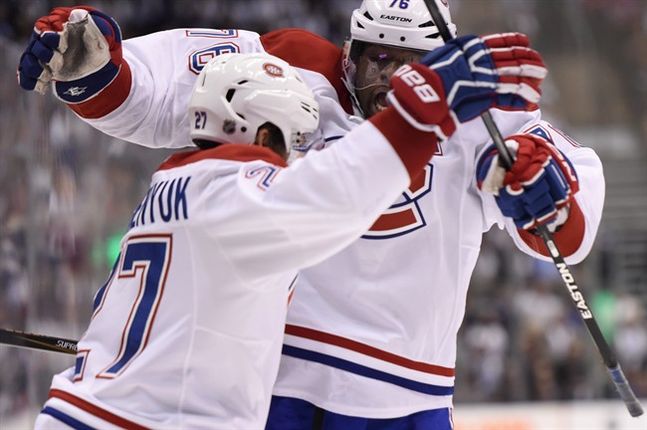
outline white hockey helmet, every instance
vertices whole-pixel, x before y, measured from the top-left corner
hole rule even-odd
[[[445,44],[424,1],[420,0],[363,0],[359,8],[354,11],[351,18],[351,41],[355,40],[424,51],[429,51]],[[456,36],[456,26],[452,23],[447,0],[434,0],[438,6],[452,35]]]
[[[424,0],[362,0],[360,7],[354,10],[351,17],[350,32],[350,37],[344,46],[343,63],[344,82],[351,95],[355,106],[356,113],[362,114],[355,96],[356,50],[359,42],[392,46],[411,50],[430,51],[445,44],[426,5]],[[451,34],[456,37],[456,25],[452,22],[447,0],[431,0],[436,2]]]
[[[192,140],[198,144],[202,141],[221,143],[254,143],[258,128],[267,122],[273,123],[281,132],[284,138],[287,154],[294,146],[301,151],[307,140],[307,135],[318,129],[319,119],[319,106],[312,92],[303,81],[294,68],[284,61],[274,56],[264,53],[226,54],[215,57],[206,64],[197,78],[189,104],[190,135]]]

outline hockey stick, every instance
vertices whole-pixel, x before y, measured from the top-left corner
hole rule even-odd
[[[643,408],[633,392],[619,364],[615,355],[604,338],[599,327],[588,306],[569,268],[554,241],[552,234],[545,225],[539,225],[537,229],[551,255],[553,261],[570,295],[596,346],[600,353],[612,380],[621,398],[624,402],[631,416],[637,417],[643,414]],[[481,116],[485,126],[499,151],[499,165],[508,171],[512,168],[513,158],[502,137],[489,111],[485,111]],[[448,41],[453,38],[435,0],[425,0],[428,9],[444,41]]]
[[[38,349],[47,351],[58,352],[75,355],[77,352],[77,341],[68,339],[29,333],[6,329],[0,329],[0,344],[10,345],[27,348]]]

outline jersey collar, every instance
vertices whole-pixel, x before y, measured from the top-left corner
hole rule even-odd
[[[222,144],[217,147],[203,150],[195,150],[177,153],[170,156],[159,166],[158,171],[162,170],[166,170],[194,163],[201,160],[214,159],[229,160],[242,162],[246,162],[259,160],[267,162],[280,167],[287,167],[287,163],[277,154],[268,148],[246,144]]]

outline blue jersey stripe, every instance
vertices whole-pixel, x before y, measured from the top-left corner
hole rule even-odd
[[[94,428],[85,424],[78,420],[56,409],[49,406],[45,406],[40,413],[49,415],[71,427],[77,430],[94,430]]]
[[[316,362],[366,377],[379,380],[397,385],[410,390],[426,394],[441,396],[454,394],[454,386],[442,386],[422,383],[401,377],[371,368],[336,357],[284,344],[282,353],[285,355],[309,361]]]

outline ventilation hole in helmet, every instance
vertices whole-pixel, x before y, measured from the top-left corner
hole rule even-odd
[[[245,120],[245,116],[240,113],[236,112],[236,116],[237,114],[241,119]]]
[[[247,128],[243,126],[242,128],[241,126],[241,132],[245,133],[247,130]]]
[[[244,84],[248,82],[248,80],[242,80],[240,81],[236,84],[240,85]]]
[[[357,25],[359,28],[365,29],[365,28],[362,24],[358,22]]]
[[[384,34],[382,33],[380,33],[379,36],[380,39],[383,39],[384,38]]]
[[[431,20],[419,25],[418,27],[421,28],[430,27],[434,27],[435,25],[433,21]]]
[[[365,17],[370,20],[373,21],[373,19],[369,12],[367,10],[364,14]]]
[[[226,97],[227,102],[231,102],[232,98],[233,100],[234,93],[237,91],[233,88],[228,90],[225,97]]]
[[[403,43],[406,39],[406,37],[402,36],[400,38],[401,43],[402,41]]]
[[[441,36],[440,35],[439,33],[435,33],[428,35],[424,38],[433,39],[437,39]]]
[[[301,105],[302,109],[309,113],[311,112],[311,111],[310,107],[306,104],[305,103],[301,103]]]

